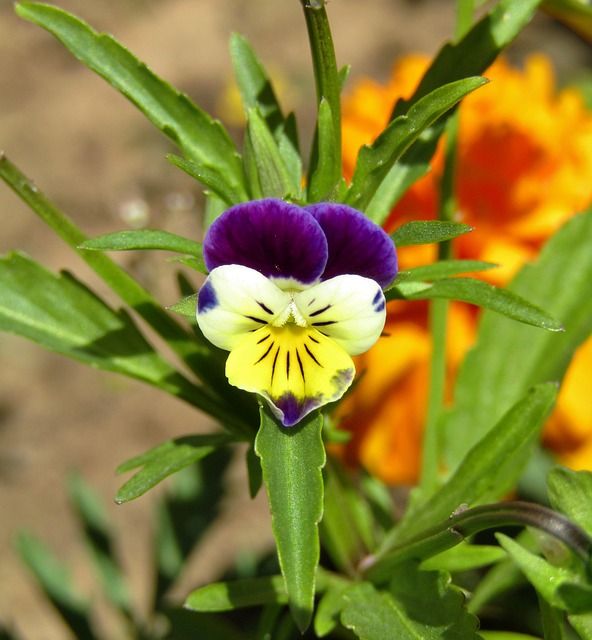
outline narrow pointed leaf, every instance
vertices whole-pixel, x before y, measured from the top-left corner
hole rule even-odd
[[[504,534],[498,533],[496,537],[502,547],[510,556],[533,585],[537,591],[550,605],[561,610],[576,614],[587,613],[592,613],[592,585],[588,584],[582,575],[567,567],[555,566],[540,556],[531,552]]]
[[[261,606],[274,603],[279,604],[286,604],[288,600],[284,580],[281,575],[248,579],[229,582],[213,583],[192,592],[187,598],[184,606],[192,610],[206,612],[214,612],[227,611],[254,606]]]
[[[167,159],[176,166],[194,178],[203,185],[211,192],[215,194],[229,207],[245,200],[246,196],[245,192],[235,189],[228,180],[227,175],[216,168],[208,164],[194,162],[172,154],[168,154]]]
[[[338,152],[337,148],[338,140],[335,134],[331,108],[327,100],[323,99],[319,104],[318,115],[316,145],[317,160],[314,169],[309,176],[307,194],[307,202],[315,202],[327,198],[336,187],[341,178],[341,170],[337,163]]]
[[[397,248],[412,245],[419,245],[442,242],[449,240],[472,231],[472,227],[463,223],[434,220],[428,221],[411,221],[399,227],[391,236]]]
[[[120,504],[137,498],[169,476],[212,453],[218,448],[236,442],[237,438],[227,434],[211,434],[190,436],[169,440],[139,456],[129,460],[118,467],[117,473],[123,473],[142,467],[138,472],[120,488],[115,497],[115,501]]]
[[[272,516],[272,527],[276,541],[279,559],[292,614],[299,628],[304,631],[310,623],[314,604],[315,578],[320,552],[318,526],[323,510],[323,483],[321,469],[325,463],[325,452],[321,434],[323,418],[317,412],[304,419],[299,425],[288,428],[282,426],[273,416],[267,407],[261,409],[261,426],[255,442],[255,451],[260,458]]]
[[[576,348],[590,335],[592,327],[592,298],[589,294],[592,277],[592,211],[572,217],[543,248],[537,261],[524,267],[508,288],[512,293],[526,297],[534,304],[539,305],[560,321],[565,328],[565,332],[557,333],[538,331],[487,311],[482,316],[476,346],[466,357],[457,380],[453,410],[445,417],[445,450],[446,464],[451,470],[455,468],[471,446],[481,438],[503,414],[513,404],[533,385],[541,382],[561,380]]]
[[[186,379],[157,354],[124,311],[114,311],[71,275],[67,273],[56,275],[23,255],[16,253],[0,259],[0,286],[3,290],[0,305],[0,329],[27,338],[45,348],[68,356],[96,367],[140,379],[200,406],[201,391]]]
[[[267,125],[256,107],[249,110],[247,127],[248,135],[253,152],[253,157],[261,190],[262,197],[286,198],[286,196],[299,193],[301,176],[291,175],[279,149],[278,145]]]
[[[592,495],[592,472],[586,470],[576,471],[562,467],[556,467],[550,471],[547,477],[547,484],[550,502],[554,508],[565,514],[592,537],[592,511],[590,507],[590,499]]]
[[[16,12],[22,17],[48,30],[56,37],[82,62],[105,79],[140,109],[157,127],[177,144],[188,158],[199,163],[209,164],[228,177],[231,185],[240,192],[243,188],[242,170],[238,153],[227,133],[219,122],[213,119],[196,105],[185,95],[178,92],[156,75],[110,35],[97,33],[82,21],[60,9],[44,4],[28,2],[22,2],[16,5]]]
[[[115,553],[113,532],[100,497],[77,473],[69,477],[69,495],[84,532],[85,541],[89,550],[97,574],[100,579],[106,599],[131,619],[132,613],[132,597],[122,567],[117,558]]]
[[[379,187],[395,163],[419,136],[441,116],[467,95],[485,84],[488,80],[478,77],[473,77],[451,83],[435,90],[414,104],[407,113],[393,120],[373,144],[362,147],[359,152],[351,184],[345,202],[358,209],[364,210],[374,193]]]
[[[513,406],[485,436],[468,451],[461,464],[440,490],[425,502],[408,510],[400,524],[394,531],[390,540],[407,538],[439,521],[447,518],[462,504],[473,506],[500,499],[511,490],[521,474],[542,427],[554,403],[557,392],[556,384],[547,383],[535,387]]]
[[[198,294],[193,294],[186,297],[169,307],[170,311],[183,315],[188,317],[195,318],[197,310],[197,300]]]
[[[435,263],[412,268],[398,273],[394,286],[403,282],[411,282],[434,281],[465,273],[471,273],[489,270],[497,267],[497,264],[475,260],[440,260]]]
[[[498,287],[477,279],[464,277],[438,280],[426,286],[418,287],[416,282],[402,282],[390,288],[386,294],[387,301],[401,297],[408,300],[435,299],[440,298],[467,302],[496,312],[516,321],[555,332],[564,330],[562,324],[545,311],[527,300],[509,290]]]
[[[272,132],[276,133],[284,126],[284,118],[271,81],[263,65],[244,36],[234,33],[230,39],[230,53],[236,80],[243,104],[246,118],[250,109],[257,107]]]
[[[476,75],[483,74],[496,58],[515,38],[531,20],[541,0],[501,0],[457,43],[447,43],[436,56],[412,97],[408,100],[401,100],[397,103],[392,118],[396,117],[407,112],[411,106],[441,85]]]
[[[200,258],[202,257],[201,245],[187,238],[163,230],[125,230],[86,240],[79,247],[87,250],[108,251],[145,250],[162,250],[188,254]]]
[[[447,43],[437,55],[413,96],[408,100],[399,100],[392,113],[391,120],[407,113],[410,107],[434,90],[449,83],[473,76],[483,75],[499,54],[507,47],[529,22],[541,0],[526,0],[519,2],[512,0],[500,0],[466,35],[459,43]],[[377,224],[382,225],[393,207],[409,186],[428,172],[430,162],[451,110],[425,131],[422,135],[395,164],[378,187],[371,195],[365,210],[368,216]]]
[[[78,640],[96,640],[91,624],[91,609],[89,601],[82,596],[77,586],[72,583],[70,573],[67,569],[42,542],[29,532],[21,532],[16,539],[17,550],[21,559],[29,569],[47,597]]]

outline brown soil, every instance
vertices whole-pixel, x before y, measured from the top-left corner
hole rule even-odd
[[[120,537],[120,546],[140,603],[145,602],[151,506],[155,499],[150,494],[131,504],[118,507],[111,500],[122,481],[113,472],[118,463],[169,438],[209,428],[211,422],[181,403],[137,382],[92,370],[11,336],[0,335],[0,621],[13,626],[24,638],[61,640],[69,637],[16,558],[11,544],[16,531],[27,528],[42,538],[73,567],[74,576],[86,588],[92,585],[81,560],[85,556],[66,498],[65,479],[69,470],[78,469],[103,498]],[[10,2],[0,2],[0,146],[90,237],[130,226],[129,212],[146,215],[146,226],[198,237],[202,197],[195,183],[163,158],[172,147],[131,105],[75,60],[47,32],[16,17]],[[280,81],[288,107],[295,109],[308,135],[312,118],[314,95],[304,23],[298,1],[242,0],[125,0],[109,2],[63,0],[60,6],[77,13],[99,30],[111,32],[172,85],[185,91],[209,112],[222,113],[222,95],[232,76],[226,41],[233,30],[246,34]],[[353,64],[353,75],[371,74],[384,79],[395,56],[411,51],[435,52],[452,31],[453,3],[447,0],[372,0],[335,0],[329,5],[339,62]],[[229,478],[229,495],[225,514],[190,567],[179,595],[214,576],[218,568],[245,548],[261,548],[270,543],[267,509],[264,497],[250,503],[242,481],[242,466]],[[7,188],[0,184],[1,252],[19,248],[52,269],[68,268],[101,293],[106,290],[74,253],[49,231]],[[563,71],[568,71],[588,55],[575,37],[541,17],[521,38],[515,55],[544,43]],[[117,256],[166,306],[177,300],[173,267],[160,256],[130,255]]]

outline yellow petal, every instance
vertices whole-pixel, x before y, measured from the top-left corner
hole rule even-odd
[[[341,347],[312,327],[302,328],[292,322],[280,327],[266,326],[244,337],[230,353],[226,366],[226,374],[231,384],[246,391],[258,393],[267,400],[275,414],[285,426],[292,426],[313,410],[342,397],[352,382],[355,372],[353,361]]]

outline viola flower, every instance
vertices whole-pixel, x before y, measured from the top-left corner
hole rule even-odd
[[[500,59],[484,74],[492,82],[463,100],[460,110],[455,191],[459,209],[457,218],[476,229],[455,241],[456,257],[496,262],[503,267],[483,273],[483,278],[503,287],[524,263],[535,258],[542,245],[567,219],[592,205],[592,113],[574,87],[556,90],[550,61],[542,55],[529,56],[522,70]],[[427,393],[430,341],[425,303],[390,304],[385,331],[386,335],[371,352],[356,361],[359,370],[367,370],[359,384],[338,409],[343,428],[353,433],[343,455],[353,465],[361,464],[389,483],[413,484],[418,478]],[[430,62],[428,56],[407,56],[398,61],[385,85],[363,78],[343,100],[343,166],[345,177],[351,177],[360,145],[371,143],[386,125],[396,100],[411,96]],[[592,409],[588,399],[592,390],[592,338],[577,353],[563,382],[555,410],[547,424],[542,442],[563,462],[575,468],[592,468]],[[444,149],[441,144],[431,163],[432,171],[412,186],[395,206],[384,226],[388,233],[409,220],[436,218]],[[448,337],[449,389],[453,387],[455,373],[475,335],[478,313],[459,303],[452,303]],[[398,259],[404,269],[436,260],[436,245],[401,248]]]
[[[351,356],[363,353],[375,343],[384,328],[386,312],[383,290],[394,280],[397,272],[397,255],[391,238],[363,214],[345,205],[322,203],[303,208],[274,198],[238,204],[225,211],[209,228],[203,243],[204,262],[210,273],[198,295],[197,321],[205,337],[221,349],[230,351],[225,373],[232,385],[263,397],[279,420],[286,426],[293,426],[312,411],[343,396],[353,380],[355,369]]]

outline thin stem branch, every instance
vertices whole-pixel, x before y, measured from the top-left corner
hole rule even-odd
[[[361,569],[367,579],[377,582],[387,581],[394,566],[412,558],[423,559],[436,555],[458,544],[467,538],[483,530],[496,529],[507,526],[532,526],[545,532],[567,545],[588,569],[592,553],[592,539],[574,523],[551,509],[538,504],[516,501],[480,506],[455,512],[446,520],[405,541],[395,544],[379,556],[370,556],[363,561]]]

